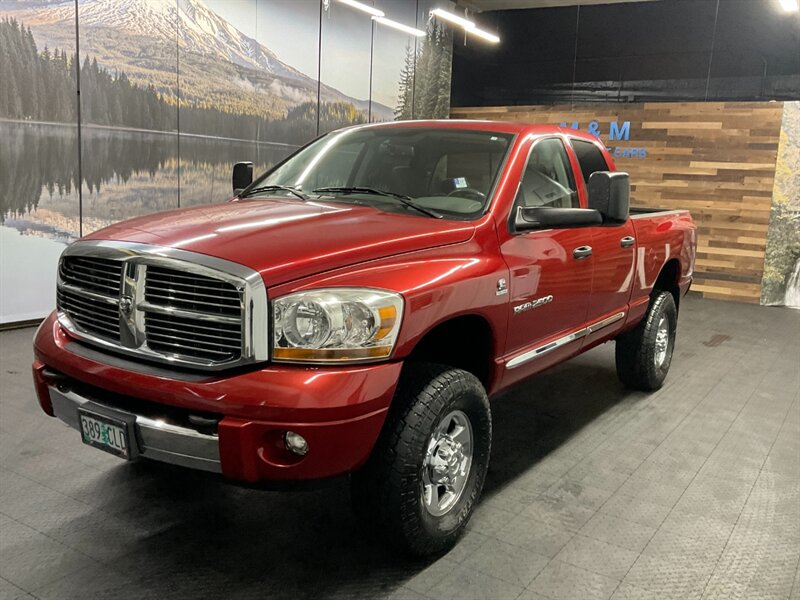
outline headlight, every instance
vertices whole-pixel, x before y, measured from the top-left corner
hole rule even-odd
[[[353,288],[331,288],[296,293],[272,300],[274,322],[273,359],[277,361],[304,362],[338,362],[371,360],[388,357],[391,353],[399,330],[403,309],[403,298],[399,294],[380,290]]]

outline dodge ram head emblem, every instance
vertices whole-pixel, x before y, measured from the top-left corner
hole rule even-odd
[[[133,299],[128,296],[123,296],[119,302],[119,311],[122,316],[127,317],[131,314],[133,307]]]
[[[508,293],[507,283],[505,278],[501,278],[497,280],[497,284],[496,295],[498,296],[503,295]]]
[[[553,301],[553,295],[549,295],[525,303],[517,306],[513,307],[514,314],[519,314],[549,303]]]

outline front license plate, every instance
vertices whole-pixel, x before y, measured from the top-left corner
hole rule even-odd
[[[131,459],[127,424],[123,421],[119,421],[105,416],[79,409],[79,413],[82,441],[87,444],[126,459]]]

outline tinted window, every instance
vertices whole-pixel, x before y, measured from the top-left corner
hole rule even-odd
[[[571,142],[579,163],[582,174],[585,182],[588,182],[590,175],[595,172],[600,171],[607,171],[608,167],[602,153],[596,145],[590,142],[576,139],[572,139]]]
[[[579,208],[579,202],[577,197],[573,174],[563,142],[556,138],[552,138],[539,141],[532,148],[519,190],[517,200],[518,205],[531,207]]]

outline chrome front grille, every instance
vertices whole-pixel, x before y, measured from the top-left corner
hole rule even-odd
[[[241,325],[237,323],[214,323],[213,327],[200,325],[195,319],[148,312],[145,316],[145,330],[149,347],[159,352],[179,354],[205,361],[233,361],[241,356]]]
[[[238,264],[184,251],[144,245],[109,242],[77,242],[66,250],[60,262],[57,295],[59,320],[75,337],[122,353],[174,364],[215,369],[267,359],[267,301],[265,288],[259,274]]]
[[[152,305],[168,305],[181,309],[239,318],[241,314],[241,296],[239,290],[231,283],[210,277],[182,272],[172,269],[167,269],[155,266],[148,266],[145,283],[145,300]]]
[[[68,284],[77,285],[89,291],[114,298],[118,298],[121,286],[122,262],[113,260],[84,257],[74,257],[70,256],[61,261],[59,270],[62,281]]]
[[[146,266],[144,293],[145,330],[148,347],[163,353],[172,353],[206,361],[233,361],[241,357],[242,341],[242,293],[232,283],[211,277],[155,266]]]
[[[123,263],[119,261],[82,257],[64,257],[59,266],[59,274],[60,284],[57,290],[57,305],[60,311],[67,313],[74,322],[86,332],[113,342],[120,342],[119,300],[121,285]]]

